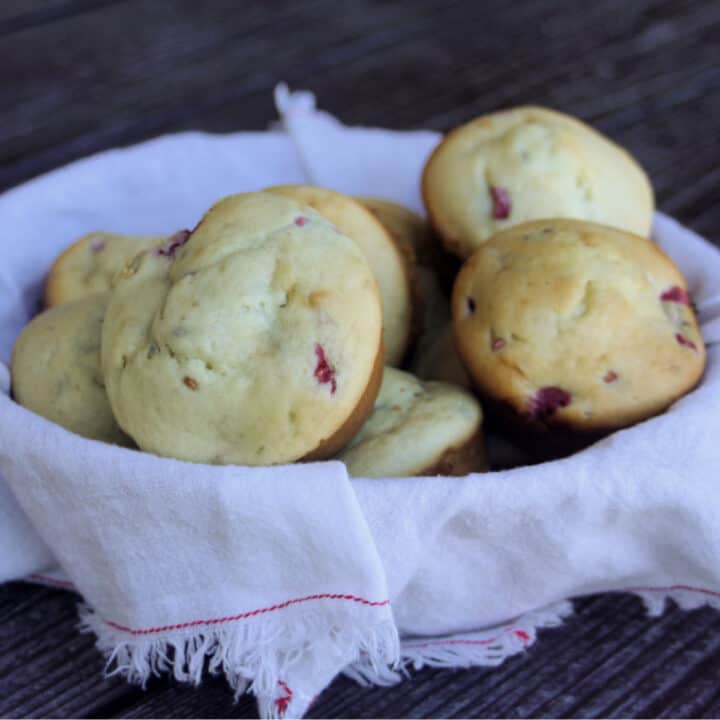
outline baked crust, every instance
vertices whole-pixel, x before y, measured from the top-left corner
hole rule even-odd
[[[449,132],[433,151],[422,172],[421,191],[430,220],[448,251],[464,259],[496,233],[520,223],[551,217],[577,218],[617,227],[645,237],[650,231],[654,202],[652,187],[646,173],[628,152],[588,125],[570,116],[544,108],[528,106],[493,113],[475,119]]]
[[[448,448],[436,461],[429,466],[415,473],[416,476],[462,476],[477,472],[486,472],[488,467],[482,430],[478,429],[478,431],[457,447]]]
[[[194,462],[264,466],[326,456],[348,440],[367,414],[377,391],[377,369],[381,362],[382,320],[379,291],[369,266],[357,244],[311,208],[275,193],[247,193],[223,198],[208,211],[193,232],[171,237],[164,245],[136,257],[117,278],[103,326],[102,364],[112,410],[121,426],[145,451]]]
[[[143,236],[124,235],[102,231],[96,231],[84,235],[64,250],[56,259],[47,274],[44,291],[44,304],[49,308],[67,302],[71,302],[93,294],[110,290],[114,275],[137,254],[163,242],[164,236],[151,235]]]
[[[401,477],[434,474],[458,475],[485,469],[486,465],[482,436],[483,412],[475,397],[465,389],[443,382],[422,382],[409,373],[386,367],[381,389],[371,416],[350,443],[337,457],[347,464],[348,472],[353,476],[368,477]]]
[[[120,429],[113,415],[104,387],[100,358],[100,347],[102,324],[109,298],[109,293],[100,293],[52,308],[38,315],[25,327],[13,347],[11,369],[13,397],[21,405],[70,431],[89,438],[122,445],[130,445],[130,440]]]
[[[705,367],[705,348],[682,275],[672,261],[653,242],[616,229],[575,220],[557,219],[524,224],[495,235],[466,262],[456,282],[452,305],[455,342],[462,361],[487,407],[522,429],[522,434],[564,436],[561,445],[570,447],[575,439],[579,448],[611,431],[656,415],[697,385]]]
[[[317,448],[301,459],[307,462],[327,459],[332,457],[348,444],[357,433],[371,413],[381,387],[384,368],[384,354],[381,342],[380,344],[371,375],[366,389],[356,407],[335,433],[328,438],[321,441]]]
[[[383,308],[383,340],[386,364],[397,367],[402,363],[412,340],[413,324],[412,273],[414,262],[410,257],[410,249],[397,243],[379,220],[370,211],[354,198],[329,189],[306,185],[282,185],[267,188],[266,192],[283,195],[311,207],[332,222],[340,232],[354,240],[359,246],[372,270],[379,287]]]

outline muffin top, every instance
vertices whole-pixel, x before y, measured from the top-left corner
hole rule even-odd
[[[596,430],[623,426],[658,413],[698,382],[705,364],[705,348],[682,275],[670,259],[653,242],[609,227],[573,220],[547,220],[516,226],[491,238],[464,264],[453,292],[452,310],[457,348],[477,388],[488,397],[510,406],[527,418],[542,423],[560,423],[579,429]]]
[[[369,413],[378,390],[382,367],[380,299],[374,277],[358,246],[310,208],[272,193],[247,193],[228,197],[213,205],[192,233],[179,233],[162,246],[139,256],[118,276],[103,328],[102,361],[110,401],[119,423],[143,449],[185,460],[226,464],[267,465],[329,455],[343,446]]]
[[[406,247],[405,252],[394,241],[391,235],[372,213],[359,202],[351,197],[325,188],[305,185],[285,185],[270,187],[267,191],[288,197],[313,208],[336,226],[339,231],[356,242],[364,255],[376,279],[381,295],[384,327],[383,336],[386,364],[395,365],[400,363],[408,348],[413,327],[411,285],[412,262]]]
[[[360,431],[337,458],[346,463],[350,475],[358,477],[386,477],[431,474],[463,474],[484,469],[484,456],[481,436],[482,411],[476,399],[464,389],[443,382],[422,382],[409,373],[386,366],[380,392],[371,415]]]
[[[101,293],[53,308],[35,317],[20,335],[14,347],[11,368],[13,393],[16,400],[25,407],[75,433],[90,438],[118,444],[129,444],[129,439],[120,429],[112,413],[106,393],[100,362],[100,346],[103,321],[110,293]]]
[[[45,291],[45,305],[50,307],[66,302],[70,302],[94,293],[103,292],[111,289],[113,278],[118,271],[137,254],[159,244],[164,240],[164,236],[136,236],[97,231],[85,235],[67,248],[54,262],[47,277]]]
[[[517,224],[541,218],[576,218],[614,226],[645,237],[650,231],[654,200],[650,182],[642,169],[627,152],[587,125],[567,115],[538,107],[520,107],[479,117],[449,133],[433,152],[424,169],[422,184],[423,196],[430,217],[448,249],[464,259],[496,232]]]

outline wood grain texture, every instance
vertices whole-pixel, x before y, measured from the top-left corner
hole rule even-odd
[[[191,129],[219,132],[265,128],[275,117],[270,91],[278,81],[315,91],[319,105],[352,124],[445,130],[480,113],[519,103],[545,104],[586,119],[632,151],[650,172],[660,207],[720,245],[720,147],[717,124],[720,113],[720,4],[699,0],[603,0],[581,6],[571,0],[419,0],[403,2],[372,0],[243,1],[149,0],[3,0],[0,13],[0,190],[88,154],[170,132]],[[576,615],[561,628],[542,631],[535,647],[497,668],[457,671],[424,669],[392,688],[361,688],[343,677],[336,680],[310,710],[313,717],[424,717],[717,716],[720,712],[720,613],[706,609],[683,613],[674,608],[658,619],[647,618],[637,598],[610,595],[579,600]],[[102,661],[91,637],[77,633],[76,595],[17,583],[0,587],[0,717],[251,717],[257,712],[249,697],[234,705],[223,680],[209,678],[200,689],[182,687],[165,678],[153,680],[146,691],[101,678]]]
[[[3,49],[13,62],[0,70],[3,132],[0,138],[0,188],[89,153],[169,131],[196,128],[219,132],[264,127],[274,118],[270,91],[278,80],[316,91],[320,104],[349,122],[394,127],[431,127],[444,130],[481,112],[523,102],[544,103],[587,119],[633,151],[648,169],[656,185],[660,206],[712,236],[718,205],[712,202],[713,180],[696,185],[717,167],[711,118],[720,112],[720,79],[714,35],[720,22],[720,4],[706,2],[601,0],[582,12],[574,12],[569,0],[529,0],[513,4],[492,0],[483,3],[421,0],[412,3],[291,1],[198,4],[194,1],[89,3],[76,1],[67,17],[28,26],[4,37]],[[33,14],[25,2],[23,18]]]
[[[72,593],[45,589],[23,584],[0,585],[0,717],[82,716],[97,703],[109,702],[112,698],[128,697],[128,686],[118,679],[102,680],[103,662],[90,636],[77,633],[77,605],[79,598]]]
[[[510,659],[498,668],[411,671],[405,682],[391,688],[363,688],[345,678],[338,678],[317,700],[308,717],[654,717],[715,717],[720,711],[720,690],[717,683],[717,669],[720,658],[720,613],[706,608],[684,613],[672,607],[659,619],[648,618],[637,597],[614,594],[576,600],[576,613],[561,628],[542,630],[539,641],[527,653]],[[75,595],[16,583],[0,589],[0,717],[209,717],[253,717],[257,711],[251,698],[243,697],[236,705],[223,679],[207,678],[199,689],[182,686],[167,678],[154,679],[146,691],[125,686],[120,680],[99,680],[101,661],[90,637],[75,633]]]

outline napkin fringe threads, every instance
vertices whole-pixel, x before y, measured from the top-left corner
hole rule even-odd
[[[705,606],[720,610],[720,591],[711,590],[703,588],[679,585],[664,587],[640,587],[628,588],[622,591],[632,593],[640,597],[644,604],[649,617],[658,617],[665,612],[668,601],[673,601],[681,610],[693,610]]]
[[[176,681],[200,684],[205,666],[213,676],[224,672],[236,698],[248,691],[263,699],[274,696],[289,668],[312,652],[313,638],[323,643],[318,652],[328,653],[328,643],[350,659],[342,673],[362,685],[393,685],[407,677],[410,669],[418,670],[424,667],[447,668],[499,665],[509,657],[526,650],[536,641],[538,629],[560,626],[573,611],[572,601],[564,601],[524,615],[514,622],[493,629],[459,636],[404,639],[401,645],[392,616],[386,615],[373,623],[363,622],[329,624],[326,614],[304,612],[302,616],[282,619],[264,617],[247,622],[195,629],[171,630],[154,635],[130,635],[103,620],[87,605],[80,605],[81,631],[95,633],[98,647],[107,659],[105,671],[107,676],[121,675],[130,682],[144,686],[150,678],[171,670]],[[686,611],[706,605],[720,610],[720,592],[685,586],[636,587],[619,590],[639,596],[651,616],[661,616],[670,600]]]
[[[360,659],[343,670],[343,674],[364,686],[378,685],[385,686],[396,684],[409,676],[410,669],[419,670],[424,667],[443,668],[467,668],[476,666],[497,667],[511,656],[523,652],[536,642],[538,629],[560,626],[573,611],[572,600],[566,600],[524,615],[514,622],[489,630],[442,638],[437,637],[408,639],[403,639],[400,648],[400,662],[393,667],[379,665],[363,655]],[[664,613],[670,601],[683,610],[691,610],[706,606],[720,611],[720,592],[703,588],[680,585],[662,587],[632,587],[615,590],[617,592],[634,594],[642,601],[649,616],[658,617]]]
[[[542,628],[557,627],[574,611],[571,601],[562,601],[537,611],[527,613],[513,622],[493,629],[456,636],[403,639],[400,650],[400,662],[396,667],[378,666],[365,657],[342,670],[344,674],[362,685],[392,685],[409,676],[409,669],[419,670],[424,667],[445,668],[467,668],[475,666],[495,667],[501,664],[508,658],[526,650],[537,640],[537,631]]]
[[[149,679],[169,671],[178,682],[200,684],[205,669],[212,675],[224,674],[237,699],[246,691],[257,696],[265,717],[284,716],[267,700],[277,696],[279,688],[283,688],[289,671],[312,658],[329,656],[344,659],[339,666],[356,661],[359,657],[379,675],[399,664],[399,640],[396,627],[389,607],[353,608],[352,615],[329,612],[326,607],[298,612],[283,612],[282,617],[266,615],[223,624],[163,631],[156,634],[136,634],[110,625],[86,604],[80,604],[80,631],[96,634],[97,646],[107,659],[105,670],[106,677],[118,675],[144,688]],[[296,701],[309,703],[311,698],[299,696]]]

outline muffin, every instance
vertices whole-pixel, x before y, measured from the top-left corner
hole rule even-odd
[[[644,171],[626,151],[587,125],[572,117],[539,107],[520,107],[480,117],[450,132],[435,149],[425,166],[422,181],[422,194],[431,220],[448,250],[465,259],[495,233],[521,223],[542,218],[571,218],[609,225],[643,237],[649,234],[654,206],[652,187]]]
[[[451,304],[457,349],[477,389],[491,405],[532,431],[566,433],[568,438],[597,435],[641,421],[659,413],[697,384],[705,366],[705,349],[683,277],[671,260],[652,242],[617,229],[576,220],[556,219],[523,224],[494,235],[465,263],[457,279]]]
[[[354,198],[373,214],[389,233],[395,242],[403,248],[408,248],[419,264],[430,266],[434,265],[437,242],[431,227],[421,216],[400,204],[380,198],[360,196]]]
[[[426,380],[437,380],[452,383],[463,387],[470,388],[472,383],[458,354],[455,345],[452,322],[448,322],[445,326],[438,330],[428,342],[418,350],[412,365],[413,372],[420,378]]]
[[[189,461],[222,464],[267,465],[330,457],[351,439],[371,411],[382,377],[382,319],[379,292],[370,267],[355,242],[338,232],[323,216],[293,200],[273,193],[245,193],[224,198],[209,210],[193,232],[178,233],[167,244],[136,257],[117,277],[103,327],[102,364],[111,406],[120,425],[144,450]]]
[[[38,315],[23,331],[14,346],[11,365],[12,389],[15,400],[21,405],[75,433],[85,437],[122,445],[130,443],[129,439],[120,429],[112,413],[105,389],[100,360],[100,348],[102,325],[110,293],[101,293],[53,308]]]
[[[416,259],[416,275],[414,282],[422,282],[422,276],[432,271],[439,279],[441,288],[449,292],[460,266],[458,259],[445,251],[428,221],[406,207],[385,199],[357,195],[356,199],[375,215],[401,248],[411,248]]]
[[[132,236],[99,231],[87,234],[68,247],[53,263],[47,277],[45,287],[45,305],[49,307],[76,300],[86,296],[109,290],[114,276],[129,261],[137,254],[164,241],[164,236]]]
[[[466,390],[447,383],[433,382],[423,383],[409,373],[386,366],[380,392],[371,415],[360,431],[337,458],[345,463],[351,476],[360,477],[376,477],[445,475],[458,476],[486,469],[482,435],[482,411],[476,399]]]
[[[295,200],[314,209],[328,219],[343,234],[354,240],[360,248],[372,270],[380,290],[383,316],[383,339],[385,351],[385,364],[398,365],[402,362],[412,338],[413,321],[412,312],[411,279],[414,262],[411,249],[406,246],[401,250],[388,232],[372,213],[351,197],[324,188],[301,185],[285,185],[268,188],[267,192],[276,193]]]

